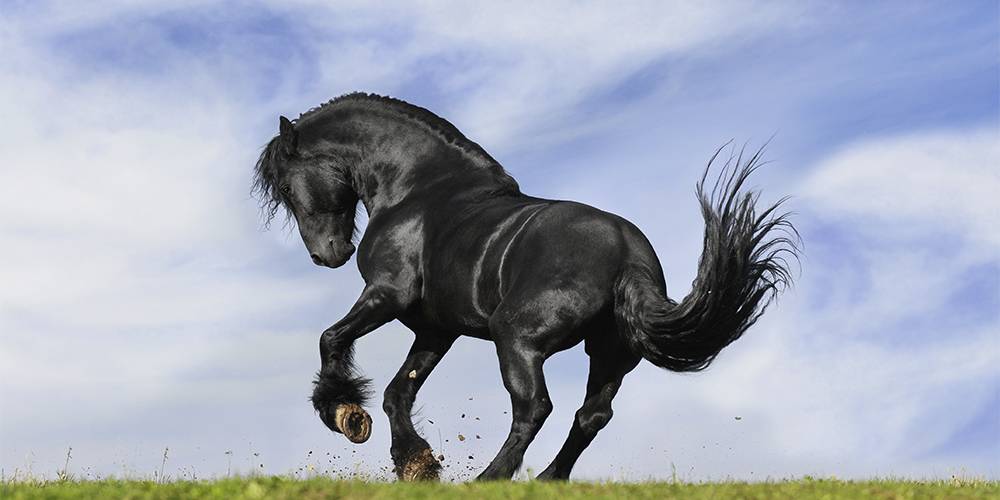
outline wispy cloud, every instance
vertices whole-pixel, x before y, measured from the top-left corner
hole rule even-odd
[[[1000,214],[1000,202],[996,196],[1000,191],[1000,178],[997,174],[997,167],[1000,163],[1000,132],[995,126],[977,128],[915,133],[899,137],[883,138],[862,142],[836,154],[820,165],[804,188],[803,194],[819,204],[815,209],[856,218],[857,223],[902,235],[924,232],[950,233],[956,245],[981,245],[994,251],[1000,250],[1000,229],[995,222]]]

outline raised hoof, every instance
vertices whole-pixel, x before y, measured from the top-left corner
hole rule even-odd
[[[353,443],[362,443],[368,440],[371,434],[371,430],[372,420],[368,413],[360,406],[356,404],[341,404],[336,407],[335,414],[335,424],[338,430]]]
[[[415,453],[408,458],[401,468],[397,468],[397,473],[400,479],[404,481],[435,481],[439,479],[439,474],[441,466],[428,447]]]

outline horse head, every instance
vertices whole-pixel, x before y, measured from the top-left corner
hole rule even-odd
[[[348,166],[329,154],[315,154],[300,146],[298,134],[293,123],[282,115],[279,125],[279,134],[266,147],[257,163],[255,188],[262,196],[263,204],[269,220],[281,206],[295,223],[314,264],[335,268],[344,265],[357,249],[352,241],[355,230],[355,220],[358,197],[348,173]]]

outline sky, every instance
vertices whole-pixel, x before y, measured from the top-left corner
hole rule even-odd
[[[647,2],[611,3],[311,2],[99,2],[82,9],[72,3],[0,1],[0,366],[0,466],[4,477],[52,476],[65,467],[77,477],[215,477],[230,474],[354,474],[390,478],[388,423],[375,398],[373,438],[359,447],[325,429],[308,402],[320,333],[346,313],[363,286],[353,260],[336,271],[313,266],[294,228],[264,228],[249,186],[253,163],[283,114],[291,117],[340,94],[360,90],[398,97],[445,117],[502,163],[528,195],[585,202],[630,219],[647,234],[663,264],[671,297],[679,300],[690,290],[703,238],[694,186],[713,150],[729,140],[755,148],[767,141],[767,165],[753,179],[765,203],[787,195],[806,248],[797,282],[754,327],[701,374],[673,374],[644,362],[626,378],[614,405],[615,416],[578,462],[575,479],[759,480],[802,476],[851,478],[960,476],[1000,478],[1000,156],[1000,6],[995,2]],[[446,480],[473,478],[497,452],[509,427],[509,408],[492,344],[463,338],[435,370],[417,399],[417,426],[446,463]],[[583,396],[588,361],[581,346],[550,358],[544,367],[555,409],[526,455],[520,479],[543,469],[559,449]],[[393,322],[357,342],[358,363],[381,392],[408,350],[412,334]]]

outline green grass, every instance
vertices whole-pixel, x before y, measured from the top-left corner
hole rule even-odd
[[[708,483],[592,483],[586,482],[550,483],[533,481],[508,483],[431,483],[411,484],[336,480],[321,478],[299,480],[280,477],[259,477],[204,481],[176,481],[159,484],[153,481],[121,480],[29,482],[8,482],[0,485],[0,499],[58,498],[195,499],[256,499],[261,498],[294,499],[346,498],[353,499],[435,499],[462,498],[492,499],[556,498],[563,500],[580,498],[693,499],[756,498],[781,499],[842,499],[868,498],[891,499],[930,498],[954,499],[973,498],[1000,498],[1000,482],[962,479],[943,481],[899,481],[895,480],[853,481],[804,479],[759,483],[728,482]]]

